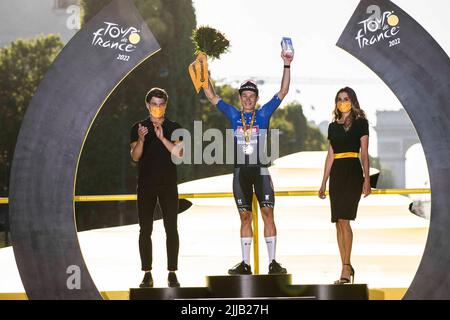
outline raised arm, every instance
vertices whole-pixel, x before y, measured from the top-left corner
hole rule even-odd
[[[213,105],[217,105],[217,104],[219,101],[220,100],[218,96],[216,95],[215,90],[210,77],[209,76],[208,83],[208,88],[203,88],[205,94],[207,98]]]
[[[278,96],[280,100],[283,100],[284,98],[288,93],[290,85],[290,74],[291,74],[290,70],[290,66],[293,59],[293,55],[283,55],[282,51],[281,55],[284,64],[283,71],[283,76],[282,78],[280,91],[278,92]]]

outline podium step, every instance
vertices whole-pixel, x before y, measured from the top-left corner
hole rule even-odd
[[[311,284],[307,285],[291,285],[288,289],[290,296],[304,296],[313,297],[318,300],[369,300],[369,292],[367,284],[348,284],[336,285],[332,284],[328,285],[320,284]]]
[[[369,296],[368,286],[365,284],[325,285],[321,284],[293,285],[291,273],[284,275],[253,275],[231,276],[210,276],[206,277],[207,287],[165,288],[134,288],[130,289],[130,300],[163,300],[186,299],[209,299],[213,300],[226,299],[288,299],[341,300],[368,300]]]
[[[283,275],[251,275],[229,276],[206,276],[206,283],[211,293],[211,297],[216,298],[238,298],[261,297],[282,297],[287,296],[288,288],[292,281],[292,274],[285,274]]]
[[[204,299],[209,297],[210,295],[208,288],[202,287],[181,287],[179,288],[134,288],[130,289],[130,300],[164,300],[187,299]]]

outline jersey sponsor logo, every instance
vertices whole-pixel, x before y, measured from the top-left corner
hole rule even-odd
[[[259,135],[260,131],[259,127],[257,124],[256,126],[254,125],[252,129],[252,136],[255,135]],[[240,126],[238,126],[235,132],[237,136],[238,135],[244,135],[244,130],[242,125]],[[246,125],[246,130],[248,130],[250,129],[250,125]]]
[[[237,145],[246,144],[246,142],[244,134],[244,130],[242,126],[238,126],[235,132],[235,135],[237,139]],[[260,135],[260,131],[259,126],[254,126],[252,129],[250,144],[254,145],[258,143],[258,138]],[[247,125],[246,125],[246,130],[249,130],[251,126]]]

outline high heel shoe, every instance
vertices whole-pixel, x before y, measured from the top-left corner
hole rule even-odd
[[[350,278],[341,277],[340,279],[335,281],[334,284],[346,284],[350,283],[352,284],[354,283],[355,271],[351,264],[343,264],[344,267],[346,265],[350,267]]]

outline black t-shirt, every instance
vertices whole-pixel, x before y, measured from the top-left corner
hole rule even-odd
[[[354,120],[349,130],[345,131],[343,124],[340,124],[335,121],[329,124],[328,131],[328,141],[329,139],[334,153],[355,152],[359,152],[360,148],[360,138],[365,135],[369,135],[368,120],[360,118],[355,120]]]
[[[171,154],[160,140],[156,136],[153,125],[149,117],[145,120],[135,123],[131,129],[130,138],[130,143],[138,141],[138,128],[139,123],[143,126],[147,127],[148,132],[145,138],[143,153],[138,163],[138,186],[177,184],[177,174],[176,165],[172,162]],[[174,142],[171,139],[172,133],[177,129],[182,128],[179,124],[166,118],[165,119],[162,125],[164,137],[168,140]],[[182,139],[180,136],[180,142]]]

